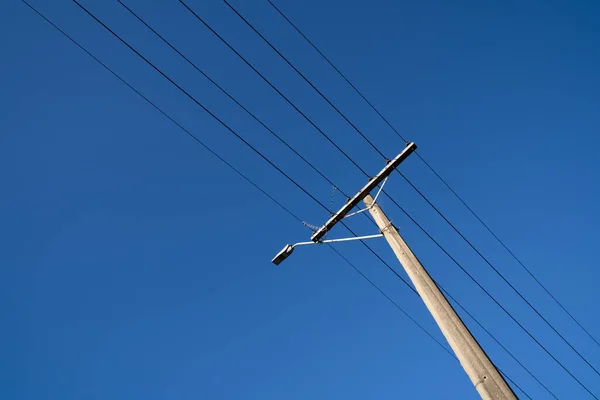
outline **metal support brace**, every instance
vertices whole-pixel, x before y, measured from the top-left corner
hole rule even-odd
[[[344,219],[347,218],[349,218],[360,213],[364,212],[369,210],[372,206],[365,208],[349,214],[344,217]],[[385,184],[389,176],[385,178],[376,195],[374,199],[374,203],[375,203]]]
[[[417,145],[413,142],[407,144],[406,148],[380,171],[376,176],[370,179],[368,183],[335,214],[316,232],[311,237],[312,242],[317,242],[341,220],[356,206],[395,169],[413,152],[416,150]]]
[[[316,242],[308,241],[310,242],[300,242],[293,245],[291,246],[294,247],[305,245],[321,244],[328,243],[333,243],[350,241],[361,240],[383,237],[383,233],[378,233],[380,234],[369,235],[357,237],[344,238],[324,240]]]

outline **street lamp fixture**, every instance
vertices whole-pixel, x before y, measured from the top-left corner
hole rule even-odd
[[[358,237],[345,238],[326,240],[315,242],[300,242],[292,245],[290,244],[286,245],[272,260],[272,264],[278,265],[291,255],[295,247],[304,245],[308,245],[330,243],[343,242],[347,241],[364,240],[374,238],[383,237],[383,234],[377,234],[373,235],[370,235]]]

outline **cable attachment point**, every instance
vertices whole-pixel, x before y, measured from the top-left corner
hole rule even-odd
[[[393,221],[390,221],[385,227],[380,230],[381,234],[383,234],[391,227],[395,227],[393,228],[398,229],[397,227],[393,225]]]
[[[321,227],[303,221],[302,224],[310,229],[314,232],[319,231],[317,230]]]
[[[369,210],[370,209],[371,209],[376,202],[388,178],[387,176],[383,181],[377,193],[374,198],[371,206],[365,208],[349,214],[344,217],[344,218],[348,218],[350,217]]]

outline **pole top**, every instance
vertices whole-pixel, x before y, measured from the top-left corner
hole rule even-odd
[[[353,197],[347,201],[345,205],[341,207],[339,211],[333,215],[330,219],[311,236],[312,242],[317,242],[324,237],[327,232],[332,229],[334,225],[338,223],[342,219],[357,205],[378,185],[412,153],[416,150],[417,147],[414,141],[406,144],[406,148],[384,167],[377,175],[370,179],[368,183]]]

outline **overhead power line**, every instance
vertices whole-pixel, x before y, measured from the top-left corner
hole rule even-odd
[[[468,278],[494,302],[518,327],[522,330],[556,363],[573,379],[594,398],[599,399],[561,362],[522,324],[486,289],[483,286],[478,280],[463,267],[461,263],[457,260],[410,215],[399,205],[398,206],[411,221],[443,252],[462,272],[466,274]]]
[[[366,135],[347,118],[324,94],[296,67],[265,37],[240,13],[226,0],[223,0],[226,5],[243,21],[274,51],[307,83],[351,126],[377,153],[385,159],[389,159],[377,148],[377,146],[368,139]]]
[[[233,101],[268,131],[275,136],[330,184],[336,186],[336,185],[294,149],[281,138],[254,114],[245,107],[205,73],[192,61],[161,35],[136,13],[119,0],[119,3],[122,5],[137,19],[160,39],[185,60],[189,64],[197,70],[218,88],[222,91]],[[495,341],[499,343],[504,350],[513,358],[537,381],[547,390],[547,388],[528,370],[527,370],[519,360],[503,346],[500,343],[489,331],[482,327]],[[417,294],[404,278],[397,274],[398,273],[376,254],[368,245],[367,248],[395,274],[399,278],[416,294]],[[340,189],[339,190],[347,197],[349,196]],[[549,393],[554,396],[550,391]]]
[[[287,97],[258,70],[219,34],[201,17],[183,1],[179,0],[179,1],[191,14],[217,37],[247,65],[257,74],[296,111],[308,122],[331,144],[344,155],[344,157],[366,176],[368,176],[367,172],[361,167],[342,149],[319,127]]]
[[[64,36],[83,51],[89,56],[146,102],[200,145],[255,188],[278,206],[285,212],[298,222],[303,223],[302,219],[263,189],[220,155],[172,117],[117,73],[78,42],[39,11],[27,2],[23,0],[21,1],[26,5]],[[429,336],[434,340],[448,353],[449,350],[405,311],[380,289],[374,283],[369,280],[369,283],[373,286],[416,324]],[[351,263],[340,253],[334,249],[335,252],[341,256],[346,262]],[[353,264],[352,267],[359,271]],[[361,272],[361,276],[367,278]]]
[[[558,397],[531,372],[527,367],[523,365],[521,361],[516,358],[502,343],[493,336],[489,330],[485,327],[467,310],[445,289],[438,283],[436,281],[436,284],[447,297],[453,302],[466,314],[485,332],[514,360],[540,385],[550,394],[553,398],[558,400]]]
[[[348,195],[309,161],[291,146],[280,136],[253,113],[244,106],[234,97],[202,70],[193,62],[161,35],[144,20],[122,2],[118,0],[121,5],[125,8],[145,26],[166,44],[206,78],[214,85],[225,94],[249,115],[270,133],[274,136],[297,156],[312,169],[331,185],[338,188],[344,196],[349,197]],[[416,293],[411,285],[401,276],[367,244],[361,241],[362,244],[386,266],[391,271],[411,290]],[[311,196],[321,207],[329,210],[325,205]],[[357,235],[352,231],[344,224],[344,226],[355,236]],[[366,214],[362,214],[367,218]]]
[[[295,214],[256,184],[238,169],[182,125],[161,108],[133,86],[120,75],[88,50],[76,40],[30,4],[24,0],[20,0],[28,7],[79,48],[116,78],[130,89],[172,123],[174,124],[197,143],[223,163],[230,169],[258,190],[277,205],[284,211],[299,222],[302,223],[302,219]]]
[[[174,86],[200,107],[255,153],[302,191],[325,210],[328,211],[328,207],[325,205],[277,165],[268,158],[254,146],[240,135],[220,118],[200,102],[192,95],[171,78],[126,41],[100,20],[82,5],[75,0],[72,1],[77,5],[105,29],[143,60],[157,72],[170,82]],[[408,286],[412,288],[409,283],[405,280],[390,266],[365,243],[361,241],[362,243]],[[342,223],[354,236],[357,236],[346,224]]]
[[[420,154],[418,150],[414,153],[426,166],[481,224],[510,255],[544,291],[570,318],[594,343],[600,347],[600,343],[596,339],[554,295],[549,290],[497,235],[452,187]],[[369,106],[401,140],[406,141],[404,137],[399,132],[379,110],[366,97],[316,45],[270,0],[266,0],[290,25],[338,74]]]
[[[200,68],[184,54],[180,51],[169,41],[159,33],[142,18],[130,8],[120,0],[117,0],[122,6],[155,35],[164,43],[181,57],[197,71],[201,74],[212,84],[222,92],[237,105],[271,134],[281,143],[289,149],[313,170],[331,185],[336,187],[334,183],[309,161],[284,140],[281,136],[268,126],[252,112],[242,104],[232,95],[220,85],[209,75]]]
[[[450,222],[441,211],[423,195],[422,196],[427,202],[448,224],[477,254],[483,260],[528,306],[532,310],[533,310],[538,317],[543,320],[546,325],[551,328],[552,331],[581,359],[600,377],[600,373],[563,335],[535,308],[513,284],[490,262],[488,258],[483,255],[462,233],[451,221]],[[422,194],[411,182],[408,183],[419,193]]]
[[[254,187],[284,210],[288,214],[297,221],[302,222],[302,220],[247,177],[240,171],[215,152],[188,130],[170,116],[168,114],[130,84],[123,78],[94,55],[85,48],[83,46],[26,1],[21,1],[53,27],[97,62],[120,81],[133,91],[156,110],[182,130],[199,144]],[[332,247],[332,250],[337,254],[362,277],[409,319],[415,324],[428,336],[433,340],[447,353],[454,358],[457,358],[447,348],[409,314],[392,299],[352,263],[336,249]],[[515,383],[512,379],[502,372],[505,377],[528,398],[531,399],[529,395]]]
[[[183,1],[179,0],[182,5],[189,10],[192,15],[204,25],[236,54],[283,98],[324,136],[339,150],[345,155],[348,160],[367,176],[367,174],[357,163],[344,152],[313,122],[277,88],[247,60],[232,46],[221,36],[203,19]],[[489,291],[485,290],[454,258],[450,257],[482,290],[522,329],[556,362],[582,387],[591,394],[588,388],[580,381],[544,346],[521,324],[491,295]],[[425,231],[391,196],[390,198],[393,203],[397,206],[422,230],[426,233],[429,238],[433,240],[430,234]],[[434,243],[448,255],[450,254],[434,240]]]
[[[325,210],[329,208],[326,206],[307,190],[267,157],[255,147],[246,140],[215,114],[208,109],[193,96],[138,51],[82,5],[75,0],[72,1],[77,5],[105,29],[109,32],[166,79],[218,122],[237,138],[241,141],[255,153],[302,191]],[[414,290],[406,280],[402,277],[365,243],[361,241],[368,249],[406,284],[412,290]],[[352,235],[357,236],[346,224],[342,223],[351,233]]]
[[[441,211],[438,207],[433,204],[400,170],[395,170],[428,204],[476,253],[493,270],[536,314],[558,337],[582,360],[600,377],[600,372],[556,329],[554,325],[535,308],[531,303],[489,260],[466,237]],[[387,159],[383,153],[367,138],[365,134],[352,123],[348,117],[341,111],[286,57],[263,35],[239,12],[226,0],[222,1],[249,27],[276,53],[336,111],[360,136],[366,140],[369,145],[385,159]]]
[[[489,335],[524,369],[547,391],[556,399],[558,398],[544,385],[519,361],[495,338],[491,334],[487,329],[486,329],[470,314],[453,298],[444,290],[440,287],[463,311],[464,311]],[[410,319],[413,320],[409,315],[390,298],[373,282],[366,276],[352,263],[332,246],[328,246],[335,252],[361,276],[385,297],[395,306]],[[504,372],[498,368],[499,373],[503,376],[514,386],[526,396],[527,398],[532,399],[530,395],[526,392]],[[458,358],[449,350],[444,346],[441,347],[451,356],[458,361]],[[415,294],[419,295],[415,290]],[[438,340],[432,337],[433,340]],[[436,282],[438,286],[440,285]]]
[[[277,169],[277,167],[273,165],[273,167]],[[311,196],[313,198],[314,199],[313,200],[317,201],[318,203],[318,201]],[[326,206],[325,208],[321,203],[322,207],[324,207],[326,210]],[[308,192],[307,195],[309,195],[310,197],[310,194]],[[248,145],[252,148],[249,144]],[[211,114],[211,115],[215,116],[212,114]],[[280,172],[284,173],[281,171],[280,171]],[[293,179],[292,182],[294,182]],[[240,140],[242,140],[241,138]],[[266,161],[268,161],[267,159]]]
[[[295,109],[323,135],[331,142],[332,140],[286,97],[263,75],[232,46],[221,36],[203,19],[183,1],[179,0],[198,20],[225,44],[279,94]],[[556,362],[576,381],[588,392],[590,391],[554,356],[520,323],[514,317],[509,311],[505,308],[486,290],[476,281],[474,277],[467,272],[453,257],[450,258],[468,275],[470,279],[474,281],[516,324],[522,329]],[[433,240],[430,234],[425,231],[394,199],[390,197],[393,203],[397,206],[422,230]],[[342,152],[353,164],[367,176],[366,172],[351,159],[346,153]],[[438,242],[434,240],[434,243],[448,255],[448,252],[440,246]],[[336,148],[340,148],[334,143],[332,143]]]
[[[54,24],[38,11],[26,2],[22,1],[56,29],[84,51],[91,57],[99,63],[121,81],[146,101],[172,122],[175,124],[222,161],[256,188],[282,208],[290,215],[300,222],[300,218],[294,214],[257,185],[246,177],[241,172],[215,153],[190,132],[178,123],[141,93],[134,88],[106,65],[93,55],[67,34]],[[353,265],[350,262],[350,265],[377,289],[389,300],[391,301],[391,299]],[[529,398],[530,398],[512,379],[503,373],[503,375]],[[397,308],[401,309],[397,304],[392,301]],[[435,340],[426,330],[424,331]],[[438,342],[447,352],[448,350]],[[348,259],[343,258],[348,262]],[[406,315],[410,317],[407,313]]]

